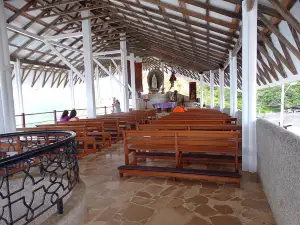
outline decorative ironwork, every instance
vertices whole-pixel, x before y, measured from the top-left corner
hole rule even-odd
[[[26,132],[0,135],[0,224],[27,224],[36,219],[39,220],[46,218],[38,217],[49,210],[53,210],[53,206],[57,204],[57,210],[59,214],[63,214],[63,203],[70,195],[72,190],[79,181],[79,170],[75,146],[75,132],[65,131],[40,131],[36,132]]]

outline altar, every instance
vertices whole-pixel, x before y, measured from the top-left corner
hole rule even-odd
[[[153,107],[156,109],[172,109],[176,107],[177,106],[176,102],[167,102],[165,103],[157,103],[153,104]]]
[[[148,105],[147,103],[148,109],[152,109],[156,108],[155,105],[157,104],[161,104],[168,103],[170,100],[166,94],[157,93],[155,94],[151,94],[143,95],[142,98],[144,99],[148,99]]]

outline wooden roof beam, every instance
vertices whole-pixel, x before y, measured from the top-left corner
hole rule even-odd
[[[204,15],[203,14],[178,7],[174,5],[169,4],[164,2],[162,2],[155,0],[142,0],[144,1],[161,6],[177,12],[179,12],[186,15],[192,16],[199,19],[216,24],[229,28],[234,29],[238,29],[239,27],[239,26],[216,18]],[[124,0],[119,0],[122,1]]]
[[[153,24],[164,27],[168,28],[170,28],[165,25],[165,21],[159,17],[147,16],[150,18],[155,19],[155,21],[151,20],[141,16],[138,16],[136,15],[135,17]],[[212,34],[210,34],[212,38],[222,42],[225,42],[226,44],[230,44],[234,45],[236,43],[233,41],[228,39],[221,36],[216,35],[211,33]],[[186,26],[171,21],[167,22],[172,25],[173,25],[173,29],[177,32],[182,33],[189,33],[178,28],[186,29]],[[203,38],[205,38],[206,32],[191,27],[190,30],[194,33],[190,35],[192,35],[200,39]],[[129,13],[122,9],[119,9],[120,13],[131,16]],[[143,13],[141,12],[135,11],[137,13],[135,14],[139,14],[143,15]],[[191,23],[191,21],[188,22]]]
[[[236,19],[242,20],[242,15],[238,13],[233,12],[225,9],[206,4],[199,1],[193,0],[180,0],[182,1],[189,4],[196,6],[200,8],[206,9],[213,12],[229,17]]]
[[[299,33],[300,33],[300,24],[297,20],[286,8],[282,6],[278,0],[269,0],[269,1],[273,6],[282,16],[286,21],[289,24]]]
[[[19,59],[21,63],[32,65],[34,65],[46,67],[56,68],[60,69],[67,70],[70,68],[66,66],[63,66],[56,64],[49,63],[40,61],[24,59]],[[17,59],[15,57],[11,56],[9,61],[16,62]]]
[[[24,10],[28,12],[31,11],[38,10],[42,10],[55,7],[63,5],[71,4],[76,3],[81,1],[83,0],[64,0],[66,1],[62,1],[46,4],[41,6],[30,8],[29,8],[26,10]]]
[[[126,0],[120,0],[123,2],[127,4],[141,9],[145,9],[145,10],[156,14],[161,15],[161,13],[160,11],[147,6],[142,5],[142,6],[136,3]],[[208,29],[217,33],[219,33],[228,36],[237,38],[237,35],[230,33],[232,32],[225,31],[221,29],[215,27],[211,27],[211,25]],[[166,14],[169,18],[183,22],[184,22],[183,18],[180,17],[169,13],[166,13]],[[202,28],[207,29],[207,25],[197,22],[194,21],[190,21],[191,25],[197,26]],[[123,8],[123,7],[117,4],[115,4],[111,2],[110,4],[113,6],[117,8]]]

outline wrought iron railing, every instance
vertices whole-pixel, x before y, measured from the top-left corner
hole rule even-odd
[[[75,146],[75,133],[70,131],[39,131],[37,132],[28,132],[5,134],[0,135],[0,224],[27,224],[34,220],[39,224],[46,219],[46,217],[54,213],[56,209],[53,206],[57,205],[57,213],[63,214],[63,202],[67,200],[76,184],[79,182],[79,170]]]

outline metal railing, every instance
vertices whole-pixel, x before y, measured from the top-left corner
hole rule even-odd
[[[68,131],[35,131],[31,132],[25,132],[6,134],[0,135],[0,224],[27,224],[34,220],[39,224],[49,216],[55,212],[55,204],[59,214],[63,214],[63,202],[70,196],[73,189],[79,181],[79,168],[76,156],[75,141],[75,133]]]
[[[24,113],[17,115],[15,115],[17,123],[17,128],[23,128],[33,126],[37,124],[53,123],[57,122],[60,115],[63,111],[64,110],[54,110],[49,112],[29,113]],[[105,106],[103,107],[97,107],[96,109],[97,115],[103,115],[110,114],[110,107],[112,110],[112,106]],[[87,116],[87,109],[76,109],[77,113],[77,116],[81,118],[86,118]],[[40,117],[40,119],[27,119],[34,116],[35,118]],[[67,110],[70,111],[72,110]]]

